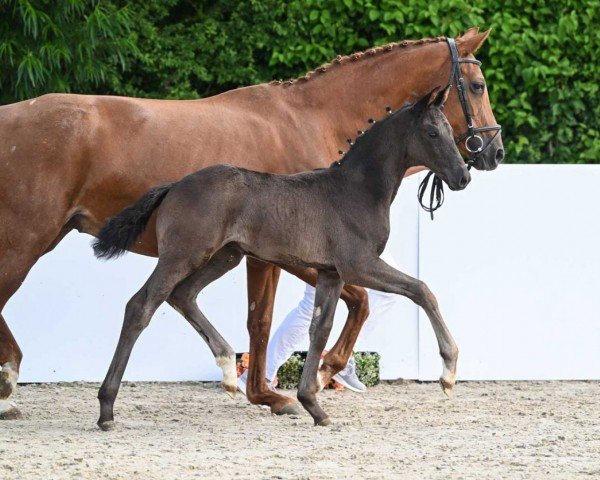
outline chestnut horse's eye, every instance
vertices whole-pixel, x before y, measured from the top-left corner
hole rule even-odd
[[[432,128],[429,128],[427,132],[430,137],[432,138],[436,138],[438,135],[438,133],[436,129]]]
[[[470,85],[471,90],[476,94],[481,94],[483,93],[485,88],[485,84],[484,83],[476,82],[471,82]]]

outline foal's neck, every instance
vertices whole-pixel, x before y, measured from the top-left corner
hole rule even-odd
[[[356,143],[348,153],[334,169],[339,169],[345,181],[352,185],[352,191],[361,191],[365,198],[371,198],[377,205],[387,209],[393,201],[403,178],[410,165],[407,153],[407,144],[410,128],[408,124],[401,125],[395,118],[376,125],[363,137],[358,139]]]

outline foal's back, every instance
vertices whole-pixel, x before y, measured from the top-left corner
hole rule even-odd
[[[276,175],[252,171],[228,165],[216,165],[201,170],[176,183],[159,208],[157,220],[157,233],[159,244],[159,255],[193,255],[200,262],[225,245],[233,246],[244,253],[270,262],[326,268],[331,266],[332,248],[336,241],[335,234],[341,221],[339,210],[335,209],[336,198],[343,193],[343,178],[336,169],[322,169],[294,175]]]

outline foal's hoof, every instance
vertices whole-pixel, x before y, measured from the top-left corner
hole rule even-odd
[[[302,411],[299,404],[297,403],[288,403],[278,410],[273,412],[276,415],[301,415]]]
[[[4,400],[0,400],[0,420],[17,420],[22,419],[22,415],[19,409],[17,408],[15,403],[8,401]]]
[[[331,421],[328,417],[326,417],[320,420],[315,420],[315,426],[327,426],[331,425],[332,422]]]
[[[447,380],[442,377],[441,376],[439,380],[443,391],[447,398],[452,398],[453,394],[453,388],[455,383]]]
[[[111,421],[99,421],[98,424],[99,428],[103,431],[110,431],[115,429],[116,427],[114,420],[109,420]]]
[[[234,386],[228,384],[222,383],[222,385],[226,393],[233,399],[236,397],[237,390],[237,386],[238,385]]]

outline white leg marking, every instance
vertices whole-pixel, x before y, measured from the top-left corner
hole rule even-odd
[[[222,369],[223,373],[223,378],[222,382],[227,392],[231,394],[237,390],[237,373],[235,355],[230,356],[222,356],[216,357],[216,364]]]
[[[449,370],[446,366],[444,363],[443,368],[442,379],[452,385],[454,385],[456,380],[456,375]]]
[[[250,306],[250,311],[254,311],[256,307],[256,302],[252,302]]]
[[[315,315],[317,317],[321,315],[321,311],[322,311],[320,306],[317,306],[315,310],[314,316]]]

